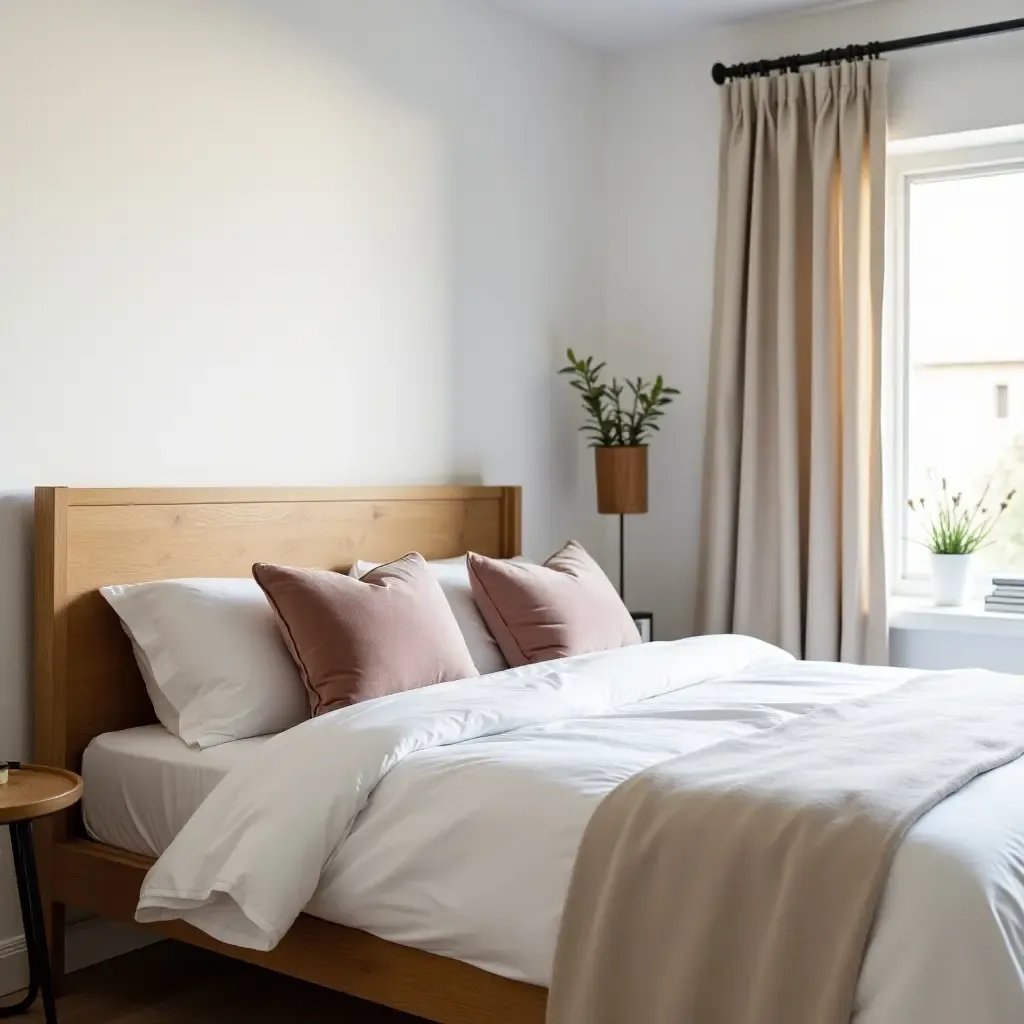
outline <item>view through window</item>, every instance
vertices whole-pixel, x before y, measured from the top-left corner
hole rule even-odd
[[[1024,253],[1024,164],[995,168],[977,168],[908,178],[904,202],[905,274],[902,352],[905,356],[903,510],[907,498],[925,497],[931,503],[944,482],[967,502],[996,510],[1007,492],[1016,487],[1023,492],[1003,516],[981,558],[991,571],[1024,573]],[[928,557],[916,517],[904,515],[903,570],[907,577],[928,572]]]

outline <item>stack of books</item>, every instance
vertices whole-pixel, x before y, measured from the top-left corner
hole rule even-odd
[[[998,577],[993,579],[993,591],[985,600],[985,610],[992,612],[1024,614],[1024,576]]]

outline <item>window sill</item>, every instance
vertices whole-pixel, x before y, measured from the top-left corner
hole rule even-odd
[[[1017,614],[985,611],[983,601],[979,600],[962,607],[950,608],[935,607],[927,598],[891,597],[889,608],[889,630],[940,631],[946,633],[953,633],[1024,638],[1024,614]]]

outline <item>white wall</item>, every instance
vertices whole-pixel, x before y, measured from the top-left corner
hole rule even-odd
[[[569,403],[551,374],[566,343],[584,346],[599,331],[603,90],[600,59],[473,0],[4,0],[0,19],[0,756],[20,757],[30,752],[30,490],[35,484],[104,485],[350,484],[440,482],[455,479],[524,485],[526,549],[542,554],[573,530],[579,456]],[[0,843],[0,958],[19,925],[5,842]]]
[[[1004,633],[964,631],[934,626],[930,628],[895,628],[891,630],[890,662],[896,666],[936,670],[949,670],[963,668],[983,668],[993,671],[1024,675],[1024,636]]]
[[[1021,0],[905,0],[869,4],[800,17],[743,24],[690,36],[670,44],[625,55],[612,64],[608,81],[607,344],[619,372],[662,372],[684,390],[681,407],[671,414],[652,452],[652,513],[633,524],[630,577],[636,604],[655,608],[661,637],[686,632],[693,623],[699,542],[700,492],[710,330],[717,189],[719,126],[718,91],[709,78],[711,65],[903,36],[1021,16]],[[1024,33],[892,56],[892,129],[894,137],[905,138],[1024,122]]]

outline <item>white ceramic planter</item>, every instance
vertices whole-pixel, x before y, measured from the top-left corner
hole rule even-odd
[[[965,605],[969,601],[973,576],[974,555],[960,555],[938,554],[933,552],[931,556],[932,570],[932,591],[935,605],[949,607]]]

